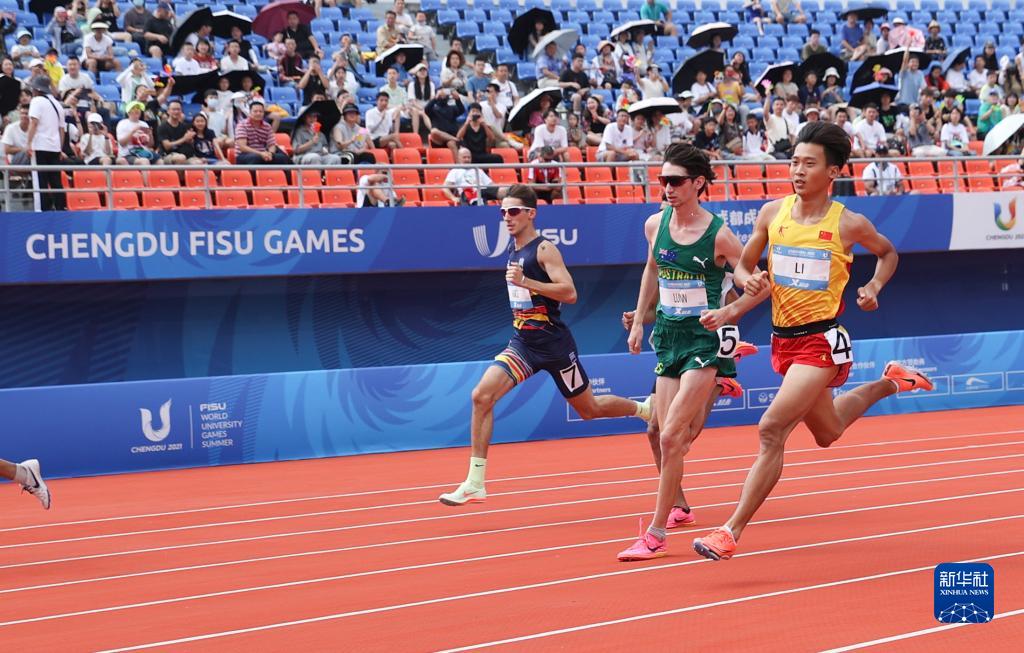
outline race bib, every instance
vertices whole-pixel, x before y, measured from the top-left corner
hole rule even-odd
[[[841,365],[853,362],[852,343],[847,330],[841,326],[836,326],[823,333],[830,346],[832,362],[836,365]]]
[[[533,304],[529,289],[511,284],[507,284],[508,293],[510,305],[512,309],[521,310],[532,308]]]
[[[708,309],[708,303],[705,285],[702,280],[675,280],[659,279],[659,302],[663,313],[670,317],[680,317],[699,316],[701,312]]]
[[[716,330],[719,337],[720,345],[718,353],[718,358],[734,358],[740,339],[738,326],[734,325],[725,325]]]
[[[819,291],[828,290],[831,267],[831,251],[822,249],[789,247],[776,245],[772,249],[772,261],[773,281],[776,285],[806,290]]]

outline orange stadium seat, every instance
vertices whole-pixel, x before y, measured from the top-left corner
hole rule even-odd
[[[454,165],[455,162],[454,157],[450,149],[446,148],[430,148],[426,150],[427,163],[433,165]]]
[[[402,132],[398,134],[402,149],[403,148],[411,148],[416,149],[421,158],[425,149],[422,138],[419,134]]]
[[[498,147],[500,148],[493,148],[491,153],[501,156],[505,164],[516,164],[520,162],[519,156],[516,150],[512,148]]]
[[[228,168],[221,170],[221,185],[225,188],[238,188],[251,189],[254,185],[252,175],[249,170]]]
[[[419,187],[422,183],[418,171],[412,170],[392,170],[392,177],[395,187],[395,194],[400,198],[404,198],[407,206],[417,206],[421,200],[419,191]]]
[[[242,190],[217,190],[215,193],[215,205],[219,208],[248,208],[250,206],[246,192]]]
[[[116,210],[136,210],[140,208],[140,205],[138,193],[134,191],[115,191],[113,194],[113,208]]]
[[[293,146],[289,132],[277,132],[273,135],[275,136],[275,141],[279,149],[280,149],[290,156],[293,154]]]
[[[178,171],[153,169],[146,172],[147,184],[148,188],[154,188],[177,189],[180,187],[180,180]]]
[[[939,189],[935,177],[935,171],[930,161],[911,161],[908,165],[908,172],[909,176],[918,178],[910,180],[910,188],[921,193],[930,194],[938,193]]]
[[[393,151],[393,163],[397,165],[422,165],[422,156],[417,148],[403,147],[402,148],[398,148]]]
[[[103,208],[100,199],[99,193],[92,191],[69,191],[66,195],[66,200],[68,209],[74,211],[82,211],[99,210]]]
[[[452,205],[451,200],[446,196],[441,188],[444,184],[445,179],[448,173],[447,169],[428,169],[424,171],[425,179],[425,185],[423,189],[423,206]]]
[[[146,187],[141,171],[135,170],[112,170],[112,189],[129,189],[138,191]]]
[[[289,189],[287,193],[287,205],[291,207],[296,207],[303,206],[307,208],[315,208],[320,206],[321,202],[319,190],[322,186],[322,182],[320,172],[315,170],[302,170],[301,175],[302,187],[299,191],[299,173],[293,173],[294,183],[294,189]]]
[[[148,190],[142,193],[142,208],[153,210],[170,209],[177,208],[178,204],[174,192],[167,190]]]

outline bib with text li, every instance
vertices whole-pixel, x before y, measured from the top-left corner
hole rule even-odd
[[[832,252],[824,249],[793,247],[774,245],[772,249],[772,260],[773,282],[777,285],[805,290],[820,291],[828,290],[831,267]]]
[[[708,309],[708,301],[705,285],[702,280],[671,280],[659,278],[659,299],[662,312],[669,317],[682,317],[699,316],[701,312]]]
[[[511,308],[517,310],[529,309],[533,307],[531,296],[529,289],[509,283],[507,283],[507,289]]]

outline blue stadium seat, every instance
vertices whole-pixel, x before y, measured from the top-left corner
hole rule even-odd
[[[379,91],[374,88],[359,88],[357,91],[357,98],[360,103],[374,104]]]
[[[770,36],[765,36],[756,38],[756,46],[760,48],[768,48],[777,49],[782,46],[778,37]]]
[[[694,22],[698,25],[706,24],[707,23],[716,22],[717,18],[712,12],[703,10],[695,12],[694,17]]]
[[[780,37],[784,35],[785,31],[783,26],[775,23],[774,23],[764,25],[764,28],[766,36],[773,36]]]
[[[521,80],[536,80],[536,65],[532,62],[521,62],[517,64],[517,77]]]
[[[440,10],[444,5],[441,0],[421,0],[420,5],[420,10],[424,12],[435,12]]]
[[[611,11],[602,10],[594,12],[591,20],[595,23],[603,23],[609,25],[615,23],[615,18]]]
[[[781,48],[777,50],[776,55],[777,59],[781,61],[791,61],[798,62],[801,60],[800,56],[800,52],[798,49],[788,48]]]
[[[318,18],[311,21],[310,27],[314,34],[335,32],[336,28],[334,22],[328,19]]]
[[[938,0],[921,0],[921,10],[926,11],[937,12],[941,9]]]
[[[500,45],[496,36],[488,34],[480,34],[475,39],[475,48],[477,53],[481,53],[493,52],[497,50]]]
[[[481,33],[479,24],[475,22],[462,21],[456,24],[455,34],[460,38],[466,39],[464,38],[475,36]]]
[[[959,22],[962,24],[968,23],[975,24],[982,22],[980,12],[973,10],[965,10],[960,12]]]
[[[597,0],[577,0],[576,6],[579,10],[589,12],[593,12],[598,10]]]
[[[353,34],[362,32],[362,25],[357,21],[348,19],[350,20],[343,20],[338,22],[338,26],[337,28],[339,33],[346,33]]]
[[[1007,12],[1000,10],[991,10],[985,13],[985,23],[1005,23],[1007,19]]]
[[[495,9],[490,12],[490,20],[503,25],[507,29],[512,23],[514,19],[512,12],[506,9]]]
[[[744,36],[738,36],[733,40],[732,44],[734,48],[743,48],[750,49],[755,47],[755,42],[752,37]]]
[[[1011,1],[1009,0],[992,0],[991,5],[993,9],[998,9],[1006,11],[1012,8]]]
[[[977,26],[973,23],[957,23],[955,26],[955,34],[969,35],[973,36],[973,35],[977,34]]]
[[[937,12],[936,19],[943,25],[943,29],[947,30],[953,26],[958,22],[958,18],[955,12],[947,10]]]
[[[447,5],[449,9],[453,9],[463,13],[469,9],[468,0],[448,0]]]
[[[474,21],[480,23],[486,22],[488,18],[485,11],[482,9],[472,9],[465,12],[465,20],[470,21]]]
[[[120,86],[114,85],[98,85],[94,88],[98,94],[106,100],[110,101],[119,102],[121,98],[121,90]]]
[[[773,61],[775,58],[775,54],[774,50],[765,48],[754,48],[752,51],[752,59],[756,60]]]
[[[754,37],[759,35],[759,32],[757,26],[753,24],[744,22],[738,24],[738,34],[741,36],[747,36]]]
[[[508,30],[508,25],[497,22],[489,21],[483,24],[483,34],[497,35],[502,34],[507,34]]]
[[[640,20],[640,14],[638,9],[636,10],[624,10],[617,12],[617,16],[619,24],[635,20]]]
[[[495,57],[496,63],[500,64],[505,63],[503,64],[515,65],[519,60],[518,56],[510,49],[506,48],[496,50]]]
[[[453,25],[460,21],[460,17],[458,12],[450,9],[446,9],[438,11],[437,16],[437,21],[439,26]]]
[[[600,38],[607,37],[610,33],[611,29],[607,23],[590,23],[587,27],[587,31],[588,35],[594,35]]]
[[[270,95],[269,99],[278,104],[285,103],[295,103],[299,102],[299,97],[298,93],[294,87],[282,87],[272,87],[267,89]]]
[[[591,89],[591,95],[595,96],[607,107],[611,107],[614,102],[614,96],[611,90],[607,89]]]
[[[1001,29],[999,25],[995,23],[982,23],[978,25],[978,34],[983,35],[997,35],[1000,33]]]
[[[973,117],[977,116],[980,105],[980,100],[976,99],[967,99],[964,106],[965,112],[968,117]]]
[[[576,22],[582,24],[588,24],[591,20],[590,16],[586,12],[580,11],[569,11],[567,17],[567,21],[572,22]]]
[[[797,49],[801,49],[806,39],[796,36],[791,36],[787,35],[789,36],[784,36],[781,40],[781,47]]]
[[[965,34],[954,34],[952,37],[952,46],[957,48],[962,47],[973,47],[973,36]]]

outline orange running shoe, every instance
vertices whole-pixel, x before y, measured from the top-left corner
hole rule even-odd
[[[886,365],[883,372],[883,377],[893,382],[896,386],[898,392],[906,392],[916,390],[931,391],[935,388],[933,382],[925,375],[915,369],[906,367],[894,361],[890,361]]]
[[[716,380],[717,385],[721,388],[721,396],[725,397],[742,398],[744,390],[741,384],[735,379],[731,378],[717,377]]]
[[[696,552],[701,555],[712,560],[727,560],[731,558],[736,548],[736,542],[731,532],[727,529],[723,527],[721,528],[716,528],[707,535],[701,538],[694,539],[693,543],[693,547]]]
[[[740,341],[737,346],[733,359],[738,363],[743,357],[757,354],[759,352],[759,348],[751,343],[743,341]]]

